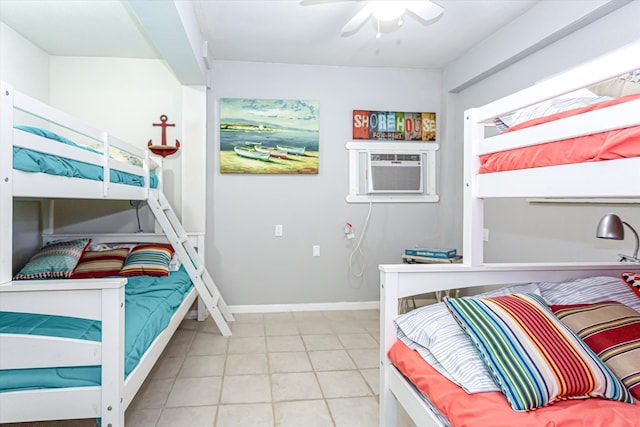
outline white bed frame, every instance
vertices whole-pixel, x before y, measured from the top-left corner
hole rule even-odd
[[[102,365],[101,386],[17,391],[0,393],[0,423],[9,422],[95,418],[102,417],[102,426],[124,426],[124,413],[183,319],[196,300],[197,292],[194,288],[189,292],[167,326],[149,347],[134,370],[124,380],[124,290],[127,282],[127,278],[107,278],[109,279],[40,280],[0,285],[0,311],[22,312],[77,317],[102,321],[102,340],[98,342],[76,339],[10,334],[0,334],[0,369]],[[118,234],[85,236],[92,238],[92,242],[169,242],[162,234]],[[44,236],[45,241],[74,238],[78,236],[53,234]],[[192,237],[195,246],[203,241],[203,236]]]
[[[181,322],[210,277],[202,264],[204,241],[203,235],[187,236],[160,190],[149,188],[149,158],[148,153],[92,127],[73,117],[19,92],[2,81],[0,100],[0,311],[8,311],[60,315],[99,320],[102,324],[102,340],[98,342],[61,338],[0,334],[0,369],[102,365],[102,386],[18,391],[0,393],[0,423],[29,421],[101,418],[103,427],[124,427],[124,413]],[[168,234],[129,234],[82,236],[91,237],[93,242],[170,242],[185,265],[185,257],[194,261],[185,268],[198,271],[190,275],[197,285],[186,297],[166,328],[155,340],[143,356],[136,368],[124,380],[124,292],[127,278],[83,279],[48,281],[40,280],[12,282],[13,202],[15,198],[50,199],[61,198],[113,200],[144,200],[164,213],[155,217],[164,219],[163,230]],[[100,181],[23,172],[13,169],[12,146],[28,148],[98,165],[104,167],[104,180]],[[15,116],[23,120],[22,113],[39,119],[55,125],[71,131],[80,138],[103,143],[104,156],[56,142],[13,128]],[[109,178],[110,168],[143,176],[146,184],[142,187],[111,183]],[[53,234],[53,210],[48,203],[43,210],[44,233],[43,243],[58,239],[74,238],[79,236]],[[116,147],[143,158],[143,167],[137,167],[109,158],[110,147]],[[226,320],[233,320],[219,294],[207,297],[215,302],[209,310],[215,316],[221,317],[217,309],[222,307]],[[203,305],[199,304],[199,320],[204,319]]]
[[[533,145],[640,124],[640,100],[635,101],[511,133],[485,138],[485,127],[493,125],[493,119],[501,115],[608,79],[615,76],[640,68],[640,41],[526,89],[481,107],[467,110],[465,116],[463,247],[464,264],[432,265],[409,264],[380,266],[381,299],[380,376],[380,426],[392,427],[396,425],[397,402],[401,405],[417,425],[422,427],[443,425],[416,390],[388,360],[387,353],[397,339],[394,320],[398,314],[398,305],[402,298],[437,291],[513,283],[543,281],[560,281],[571,278],[605,275],[619,277],[620,273],[631,268],[625,263],[487,264],[483,262],[483,202],[485,198],[509,197],[514,198],[569,198],[640,199],[640,157],[488,174],[478,174],[480,155]]]

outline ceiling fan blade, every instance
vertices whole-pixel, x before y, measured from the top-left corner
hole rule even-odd
[[[418,2],[406,1],[406,9],[413,13],[417,17],[422,20],[427,22],[435,19],[439,17],[443,13],[444,9],[440,6],[430,1],[422,1]]]
[[[362,26],[368,19],[371,15],[373,11],[373,7],[370,2],[364,7],[350,20],[347,23],[342,29],[342,36],[347,36],[352,34],[359,30]]]

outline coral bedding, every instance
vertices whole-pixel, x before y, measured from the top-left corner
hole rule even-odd
[[[486,173],[548,166],[616,159],[640,156],[640,126],[634,126],[575,138],[484,155],[480,157],[481,166],[478,173]],[[640,99],[640,94],[635,94],[552,115],[528,121],[504,131],[509,132],[576,115],[630,101]]]
[[[416,351],[412,350],[401,341],[397,341],[390,350],[388,355],[394,366],[424,393],[453,426],[458,427],[466,426],[519,427],[576,427],[580,426],[635,427],[640,426],[640,406],[594,398],[590,399],[561,401],[549,406],[528,412],[517,412],[512,409],[501,392],[489,392],[470,395],[461,388],[448,380],[427,363]]]

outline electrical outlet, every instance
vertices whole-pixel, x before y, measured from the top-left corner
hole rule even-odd
[[[313,256],[315,257],[319,257],[320,255],[320,246],[318,245],[314,245],[313,248]]]
[[[280,224],[276,225],[275,226],[275,236],[278,237],[282,237],[283,235],[283,226]]]
[[[488,242],[489,240],[489,229],[485,228],[483,230],[483,238],[484,242]]]

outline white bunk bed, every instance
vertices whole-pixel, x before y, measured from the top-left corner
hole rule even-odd
[[[640,199],[640,157],[482,174],[478,173],[481,155],[615,129],[640,125],[640,99],[615,106],[521,130],[485,138],[485,127],[493,126],[495,117],[541,102],[640,68],[640,43],[635,43],[589,63],[479,108],[474,108],[465,112],[465,143],[463,243],[464,264],[430,265],[411,264],[395,265],[380,265],[381,300],[380,375],[380,426],[395,427],[397,403],[401,405],[418,426],[445,426],[449,422],[436,413],[423,394],[392,364],[387,355],[398,338],[398,332],[394,321],[398,316],[399,301],[403,298],[431,292],[480,286],[538,282],[557,282],[571,279],[598,276],[611,276],[619,279],[622,272],[637,271],[638,264],[618,263],[569,263],[541,264],[529,263],[491,264],[483,262],[483,202],[485,198],[587,198]]]
[[[231,335],[228,323],[233,318],[202,262],[203,236],[188,236],[160,189],[152,187],[148,153],[113,137],[106,132],[91,127],[73,117],[19,92],[2,81],[0,100],[0,312],[11,312],[73,317],[101,321],[101,337],[99,341],[15,334],[0,334],[0,370],[56,367],[101,366],[101,382],[98,386],[50,388],[0,392],[0,423],[13,422],[90,418],[101,418],[102,425],[112,427],[123,426],[125,411],[186,314],[199,295],[223,335]],[[161,234],[129,234],[81,236],[91,238],[93,243],[134,243],[167,242],[172,245],[193,285],[171,317],[168,325],[152,342],[136,366],[125,379],[125,289],[128,278],[76,279],[13,281],[12,261],[13,203],[15,198],[52,199],[146,200],[162,230]],[[102,180],[28,172],[14,169],[13,158],[14,146],[91,164],[102,168]],[[17,118],[33,117],[81,137],[102,144],[103,155],[14,128]],[[79,236],[53,234],[53,211],[45,205],[43,244],[59,239],[68,240]],[[112,158],[112,146],[142,158],[142,166],[137,166]],[[111,171],[138,176],[138,185],[111,182]]]

